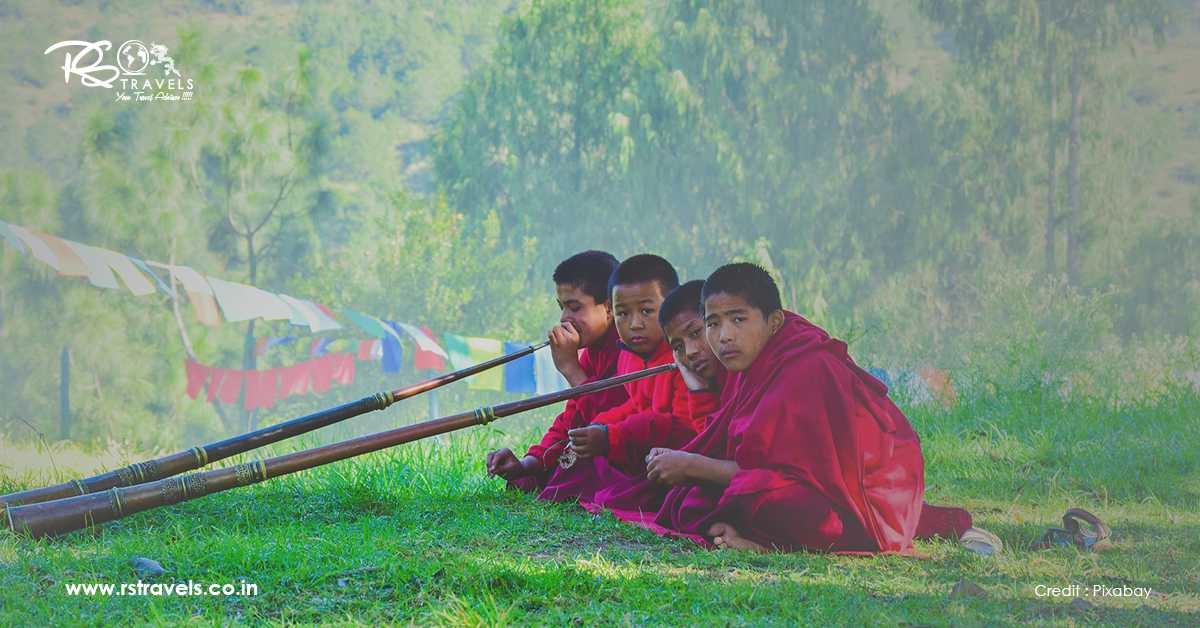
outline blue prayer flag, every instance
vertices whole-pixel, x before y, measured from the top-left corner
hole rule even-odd
[[[537,391],[535,372],[535,359],[532,353],[504,364],[504,387],[506,392],[521,393],[533,393]],[[510,354],[524,349],[529,345],[519,343],[504,342],[504,354]]]
[[[382,351],[381,366],[384,373],[399,373],[401,369],[403,354],[402,346],[399,341],[399,334],[402,330],[397,323],[387,320],[381,320],[384,324],[391,328],[394,333],[388,333],[381,339]]]

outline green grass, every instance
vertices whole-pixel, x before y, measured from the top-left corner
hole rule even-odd
[[[1013,396],[946,410],[914,409],[909,414],[925,441],[929,501],[966,505],[979,524],[1001,536],[1007,547],[1000,557],[978,557],[949,542],[918,543],[928,560],[894,557],[856,558],[810,554],[760,555],[698,549],[568,505],[542,504],[484,477],[481,457],[490,446],[526,444],[538,427],[516,419],[456,435],[133,516],[98,530],[40,542],[0,533],[0,625],[236,623],[597,624],[790,625],[814,623],[1196,625],[1200,614],[1200,397],[1184,393],[1151,405],[1115,410],[1096,403]],[[134,582],[134,556],[158,559],[168,572],[149,581],[223,583],[245,579],[259,586],[257,597],[68,597],[64,582]],[[1029,545],[1071,505],[1098,513],[1114,530],[1115,548],[1099,554],[1066,549],[1031,551]],[[1073,583],[1152,587],[1159,594],[1150,599],[1090,598],[1091,610],[1073,609],[1069,599],[1037,598],[1033,586]],[[987,598],[950,597],[951,588],[963,578],[982,586]],[[0,491],[18,488],[12,480],[0,480]]]

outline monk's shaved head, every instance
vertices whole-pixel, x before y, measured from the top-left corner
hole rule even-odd
[[[704,303],[711,295],[726,294],[740,297],[767,316],[776,311],[782,310],[781,298],[777,284],[767,271],[760,266],[750,263],[732,263],[720,267],[705,280],[701,294],[701,314],[704,315]]]

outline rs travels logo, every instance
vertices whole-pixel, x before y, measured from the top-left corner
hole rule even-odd
[[[190,101],[194,98],[194,85],[192,78],[183,78],[177,68],[167,46],[152,42],[148,45],[139,40],[128,40],[116,49],[115,65],[105,63],[106,53],[113,48],[109,40],[93,41],[67,40],[51,45],[42,54],[49,54],[58,50],[64,50],[62,69],[65,83],[70,85],[72,76],[76,76],[82,86],[117,89],[116,102]]]

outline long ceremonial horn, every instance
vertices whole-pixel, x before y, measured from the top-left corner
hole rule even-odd
[[[385,409],[394,403],[437,388],[525,356],[548,345],[547,341],[454,372],[428,379],[394,391],[378,393],[346,404],[226,439],[147,461],[132,464],[113,471],[80,480],[72,480],[61,484],[18,492],[0,496],[0,508],[24,505],[99,492],[115,487],[123,487],[157,480],[202,467],[214,462],[373,411]]]
[[[493,406],[486,406],[469,411],[306,450],[229,467],[169,478],[125,488],[115,487],[103,492],[7,508],[9,530],[37,538],[63,534],[151,509],[258,482],[435,435],[450,432],[613,387],[675,369],[675,364],[666,364],[622,376],[606,379],[557,392]]]

